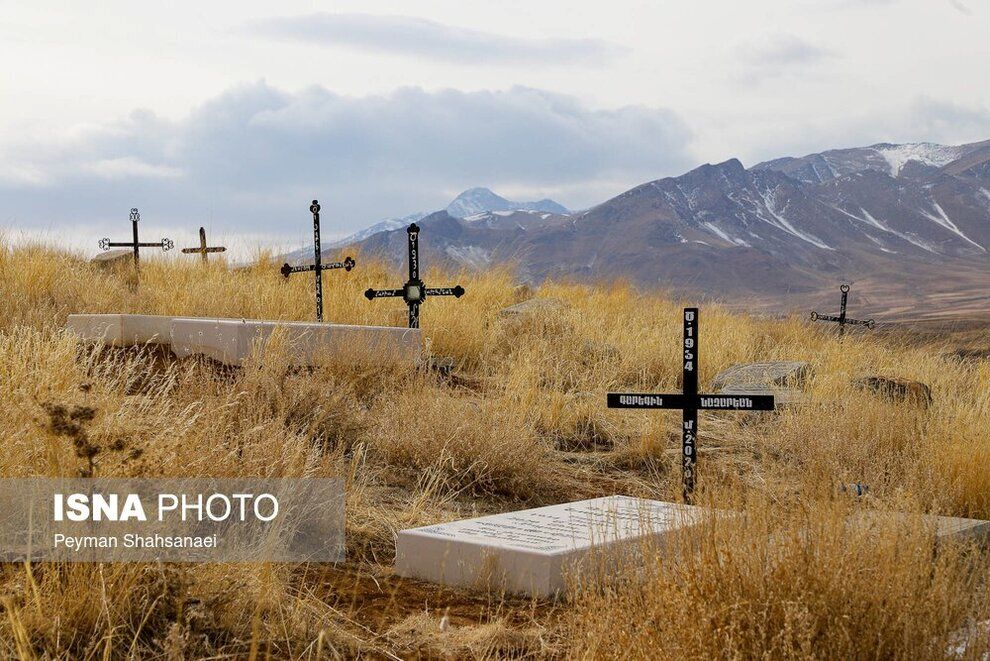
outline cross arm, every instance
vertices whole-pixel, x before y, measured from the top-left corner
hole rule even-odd
[[[875,327],[875,321],[871,319],[869,320],[864,320],[848,319],[847,317],[846,322],[847,324],[856,325],[860,325],[865,326],[871,329]]]
[[[290,266],[287,262],[280,268],[280,272],[284,277],[288,278],[290,274],[304,272],[314,271],[316,267],[312,264],[297,266]]]
[[[811,312],[811,321],[832,321],[837,322],[841,321],[840,317],[829,315],[820,314],[816,312]]]
[[[424,293],[428,296],[453,296],[459,298],[464,295],[465,289],[459,285],[454,286],[456,287],[432,288],[426,288]]]
[[[378,290],[370,288],[363,293],[368,300],[372,300],[376,298],[391,297],[403,297],[404,293],[404,289],[394,289]]]
[[[775,405],[774,395],[731,395],[717,394],[715,395],[698,395],[698,408],[704,410],[751,410],[758,411],[773,410]]]
[[[330,270],[342,268],[349,272],[354,267],[356,263],[354,259],[348,256],[344,261],[324,264],[322,266],[322,270]]]
[[[686,399],[682,394],[658,394],[636,393],[607,393],[607,408],[653,409],[685,409]]]
[[[183,248],[180,252],[188,254],[199,253],[220,253],[226,251],[226,247],[208,247],[204,249],[202,248]]]

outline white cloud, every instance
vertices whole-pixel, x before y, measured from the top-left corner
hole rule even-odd
[[[413,16],[348,13],[317,13],[299,16],[274,17],[252,21],[245,26],[249,33],[275,39],[305,42],[326,47],[349,47],[377,54],[385,53],[412,56],[449,63],[470,65],[489,64],[524,64],[529,65],[602,63],[623,52],[624,48],[600,39],[550,38],[523,38],[446,24]]]
[[[580,207],[600,201],[602,182],[623,182],[614,193],[644,180],[683,171],[693,163],[687,152],[689,130],[676,114],[663,109],[634,106],[594,110],[574,97],[528,88],[471,92],[406,88],[382,95],[349,98],[316,86],[293,94],[261,82],[224,91],[179,121],[166,121],[147,111],[134,112],[122,120],[91,128],[45,146],[34,143],[0,153],[0,160],[18,171],[38,173],[32,186],[10,177],[0,183],[5,213],[18,218],[81,222],[103,219],[133,205],[154,214],[159,223],[185,223],[213,212],[219,228],[235,231],[269,230],[282,223],[303,228],[308,200],[320,197],[333,220],[328,232],[356,230],[381,217],[446,206],[448,191],[482,184],[496,188],[572,192],[565,205]]]

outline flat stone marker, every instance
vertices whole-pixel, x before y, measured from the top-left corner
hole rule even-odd
[[[125,347],[158,344],[170,347],[177,356],[204,355],[229,365],[241,365],[251,353],[256,343],[268,344],[276,330],[288,349],[288,354],[294,366],[311,366],[317,364],[323,356],[360,362],[370,359],[377,362],[390,361],[413,365],[418,364],[422,355],[422,335],[419,329],[339,325],[318,323],[122,314],[76,314],[68,316],[67,329],[84,341],[101,342],[114,346]]]
[[[133,251],[128,249],[113,249],[99,254],[91,259],[90,263],[98,266],[108,268],[121,263],[130,263],[133,259]]]
[[[810,365],[803,361],[769,361],[765,362],[735,365],[717,374],[713,385],[717,393],[734,395],[761,394],[773,394],[777,396],[777,402],[786,404],[799,402],[803,397],[802,389],[812,372]]]
[[[702,522],[712,512],[694,506],[620,496],[611,496],[400,531],[397,537],[395,571],[401,576],[426,580],[446,585],[491,588],[546,597],[565,589],[565,574],[595,571],[603,560],[610,564],[622,559],[636,558],[642,552],[644,540],[671,541],[668,536],[681,534]],[[663,551],[662,543],[649,548]]]
[[[171,323],[174,317],[167,316],[125,314],[69,314],[66,328],[84,340],[95,342],[103,342],[109,345],[120,347],[140,346],[148,344],[170,344]],[[128,251],[128,258],[132,260],[132,253]]]
[[[356,362],[370,361],[416,364],[421,358],[422,335],[419,329],[361,326],[298,322],[279,322],[224,319],[175,318],[171,328],[171,344],[173,353],[180,358],[195,354],[203,355],[229,365],[240,365],[250,356],[256,343],[260,343],[263,349],[272,339],[272,335],[278,332],[288,348],[292,364],[302,366],[317,365],[321,356],[350,359]]]
[[[919,522],[933,530],[936,540],[973,541],[981,545],[990,545],[990,521],[957,517],[929,515],[913,515],[902,513],[878,512],[862,512],[853,519],[853,526],[864,526],[881,529],[899,525],[915,525]]]

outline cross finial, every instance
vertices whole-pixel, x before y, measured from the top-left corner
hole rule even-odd
[[[138,208],[130,208],[130,217],[129,219],[133,222],[137,222],[140,220],[140,216]]]

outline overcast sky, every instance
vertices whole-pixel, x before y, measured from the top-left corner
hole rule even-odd
[[[202,223],[217,237],[302,243],[309,234],[308,200],[321,198],[328,235],[343,235],[388,216],[441,208],[462,189],[485,185],[513,199],[550,197],[576,210],[594,204],[640,183],[736,156],[749,166],[763,159],[877,142],[933,141],[956,143],[990,138],[990,4],[985,0],[612,0],[608,2],[430,0],[305,2],[230,1],[57,3],[0,1],[0,229],[45,231],[70,242],[93,242],[100,236],[127,235],[127,209],[140,207],[146,231],[191,238]]]

